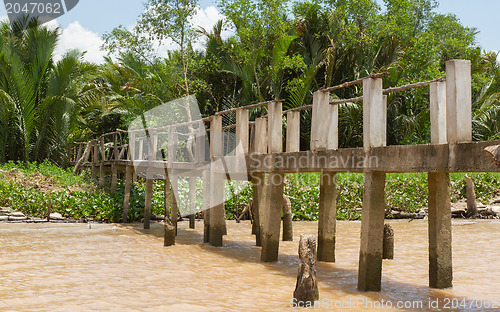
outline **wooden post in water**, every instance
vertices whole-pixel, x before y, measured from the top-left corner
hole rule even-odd
[[[264,205],[259,205],[259,212],[262,217],[260,221],[262,224],[262,244],[261,261],[266,262],[274,262],[278,260],[279,244],[281,220],[281,213],[283,202],[284,176],[283,172],[270,172],[266,184],[266,193]],[[282,104],[279,100],[268,104],[268,110],[269,114],[268,121],[268,153],[281,153],[283,148],[282,133]]]
[[[222,116],[217,115],[212,117],[210,131],[211,140],[210,145],[212,164],[210,183],[210,201],[211,201],[209,214],[210,218],[209,241],[210,245],[220,247],[223,245],[223,236],[225,232],[225,218],[224,203],[225,181],[225,174],[223,173],[215,172],[215,162],[222,159],[223,155],[223,149],[224,143],[223,139]]]
[[[385,211],[386,206],[385,197],[385,186],[386,176],[385,172],[370,171],[365,173],[363,204],[361,228],[361,240],[359,261],[358,282],[358,290],[363,291],[381,291],[381,286],[382,265],[383,249],[383,238]],[[363,126],[364,148],[367,153],[373,147],[386,146],[386,102],[384,99],[382,91],[382,78],[368,78],[363,80]]]

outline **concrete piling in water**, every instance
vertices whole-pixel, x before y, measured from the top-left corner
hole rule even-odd
[[[263,205],[259,205],[260,219],[262,223],[262,231],[261,235],[262,239],[261,261],[266,262],[276,262],[278,259],[281,219],[281,214],[283,202],[284,176],[283,172],[270,172],[267,177],[265,188],[265,197]],[[268,103],[268,110],[269,114],[268,121],[268,153],[277,153],[282,152],[283,147],[282,134],[282,103],[278,101]]]
[[[174,225],[172,221],[172,209],[173,193],[171,188],[171,184],[169,179],[167,170],[165,170],[164,194],[164,213],[165,217],[164,222],[164,246],[170,246],[175,245],[176,230]]]
[[[126,223],[128,219],[128,214],[130,202],[131,185],[132,181],[132,175],[134,174],[134,170],[133,166],[129,165],[126,166],[125,179],[124,202],[122,220],[122,222]]]
[[[211,164],[210,181],[210,207],[209,215],[210,219],[209,226],[209,241],[210,245],[220,247],[223,245],[223,236],[225,233],[225,213],[224,209],[225,181],[225,174],[223,173],[216,172],[216,166],[215,162],[223,157],[223,149],[224,145],[222,123],[222,116],[213,116],[210,129]]]
[[[317,253],[318,261],[327,262],[335,262],[336,225],[337,203],[337,196],[336,173],[332,172],[321,172],[320,189],[320,197],[318,223],[318,249]]]
[[[358,281],[358,290],[363,291],[380,291],[381,287],[384,225],[386,203],[385,198],[385,186],[386,176],[385,172],[370,171],[365,173],[361,231],[361,239],[359,260]],[[386,117],[387,107],[386,97],[383,96],[382,87],[382,79],[378,78],[368,78],[363,81],[363,145],[365,152],[369,152],[372,148],[386,145],[386,129],[387,121]]]

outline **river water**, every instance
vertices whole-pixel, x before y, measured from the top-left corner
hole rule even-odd
[[[85,224],[0,224],[0,311],[283,311],[292,310],[291,305],[298,266],[297,248],[299,234],[316,234],[318,222],[294,222],[294,242],[281,242],[279,262],[270,264],[260,262],[260,249],[254,246],[250,223],[229,221],[224,248],[216,248],[202,243],[203,222],[196,222],[196,230],[187,229],[187,222],[179,222],[179,234],[176,247],[163,247],[162,224],[152,224],[152,230],[142,230],[140,224],[128,225],[92,224],[91,229]],[[382,292],[357,292],[357,274],[360,222],[338,222],[337,229],[336,264],[318,263],[318,274],[320,298],[319,311],[499,311],[500,293],[500,222],[484,220],[476,221],[453,221],[454,289],[434,290],[428,288],[427,222],[421,220],[390,221],[395,233],[395,260],[384,260]]]

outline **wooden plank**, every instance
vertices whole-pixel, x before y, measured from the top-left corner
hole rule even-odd
[[[268,119],[268,151],[271,153],[282,152],[283,148],[282,125],[282,102],[273,102],[268,105],[269,116]]]
[[[267,154],[268,150],[267,128],[267,118],[265,117],[260,117],[262,118],[257,118],[255,121],[255,132],[254,149],[255,153],[262,154]]]

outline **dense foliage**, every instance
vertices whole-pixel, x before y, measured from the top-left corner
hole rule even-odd
[[[52,212],[58,212],[68,218],[91,220],[109,222],[117,222],[121,220],[123,203],[123,184],[119,184],[117,192],[111,195],[107,189],[97,189],[87,182],[89,178],[86,173],[75,175],[70,171],[45,162],[40,164],[32,163],[16,163],[10,162],[0,166],[0,206],[6,206],[32,217],[42,217],[46,216],[50,195],[52,202]],[[387,174],[387,208],[405,212],[418,212],[427,206],[427,174]],[[319,173],[291,174],[286,175],[285,192],[292,202],[293,220],[317,220],[319,200]],[[337,178],[339,197],[337,217],[342,220],[360,219],[363,194],[363,174],[354,173],[344,174],[340,173]],[[471,174],[475,184],[478,201],[488,204],[492,197],[500,195],[500,174]],[[133,221],[141,221],[144,211],[144,198],[145,184],[143,180],[132,184],[128,220]],[[226,218],[231,219],[237,218],[252,199],[252,187],[247,187],[226,202]],[[152,214],[157,215],[164,215],[164,188],[162,180],[154,184],[152,207]],[[453,202],[466,198],[463,174],[451,174],[452,188]],[[179,179],[179,209],[187,212],[187,188],[188,182],[184,179]],[[202,205],[202,182],[198,179],[197,186],[196,210],[200,212]],[[232,191],[228,183],[226,189],[229,196]]]

